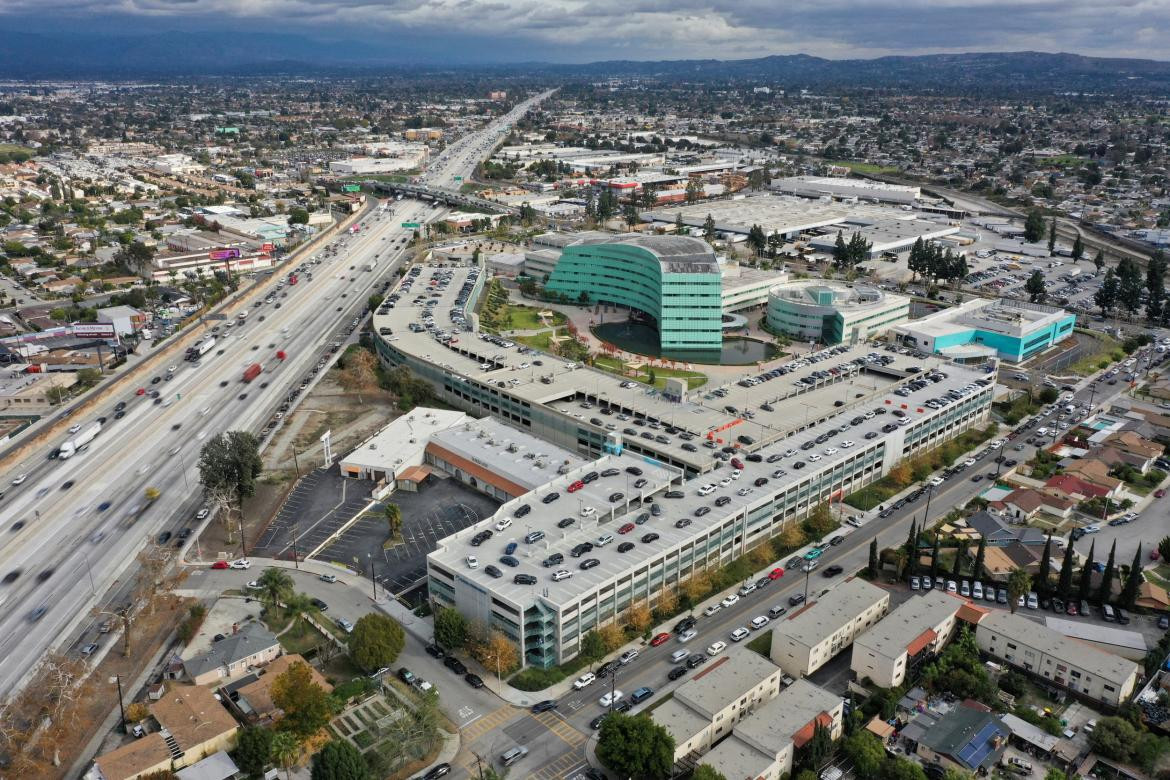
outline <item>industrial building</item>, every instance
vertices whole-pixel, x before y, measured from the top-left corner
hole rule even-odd
[[[837,177],[797,176],[777,179],[770,184],[770,189],[783,194],[812,198],[830,197],[836,199],[856,198],[862,200],[878,201],[904,205],[913,205],[921,196],[920,187],[888,184],[869,180]]]
[[[875,626],[854,640],[851,667],[859,681],[868,680],[882,688],[893,688],[901,685],[909,670],[939,653],[950,639],[955,629],[959,610],[964,601],[941,590],[931,590],[922,595],[913,597],[898,607]]]
[[[941,310],[924,318],[895,327],[898,341],[917,350],[941,354],[959,363],[981,363],[996,358],[1016,364],[1042,352],[1074,334],[1076,315],[1061,308],[1012,300],[975,298],[955,307]]]
[[[819,342],[828,345],[861,342],[898,324],[904,323],[909,319],[910,301],[909,297],[888,293],[875,287],[859,284],[849,284],[820,280],[798,280],[775,286],[768,292],[767,323],[772,332],[783,333],[796,340]]]
[[[559,293],[574,301],[607,303],[628,307],[650,317],[658,329],[661,349],[679,351],[720,350],[722,341],[722,278],[714,253],[708,244],[697,238],[677,236],[648,236],[629,234],[598,239],[582,239],[566,246],[545,286],[548,292]]]
[[[976,642],[980,651],[997,658],[1046,681],[1114,709],[1133,694],[1141,668],[1132,661],[1096,648],[1084,642],[1066,637],[1050,628],[1022,616],[999,610],[992,610],[982,616],[976,627]]]
[[[420,169],[426,164],[429,152],[428,147],[420,143],[402,143],[390,142],[382,145],[377,157],[354,157],[341,160],[330,161],[328,165],[331,172],[340,175],[372,175]]]
[[[897,253],[910,250],[918,239],[927,242],[960,233],[960,228],[945,221],[939,222],[917,219],[909,215],[893,218],[889,216],[869,217],[852,215],[840,223],[829,227],[825,232],[810,238],[809,244],[813,249],[832,254],[839,233],[846,242],[855,233],[860,234],[870,245],[869,259],[875,259],[886,253]]]
[[[530,356],[464,332],[456,344],[421,326],[423,308],[399,293],[443,279],[433,310],[435,320],[469,310],[478,296],[487,273],[467,266],[414,268],[373,317],[376,350],[386,365],[403,365],[432,385],[441,401],[470,413],[494,415],[502,422],[585,459],[499,509],[496,515],[443,540],[427,560],[431,596],[437,604],[455,606],[468,617],[499,629],[519,644],[524,663],[548,666],[574,657],[587,630],[621,619],[632,603],[655,603],[663,589],[710,566],[722,565],[802,519],[822,502],[856,491],[918,451],[932,448],[987,420],[995,376],[951,365],[930,388],[904,395],[911,379],[939,368],[938,360],[882,352],[880,360],[864,345],[826,350],[824,363],[788,367],[786,375],[761,386],[729,385],[722,399],[671,400],[617,376],[549,356],[535,366]],[[744,462],[743,481],[765,481],[743,494],[728,488],[703,497],[683,479],[710,472],[728,456],[717,449],[730,440],[761,458]],[[575,561],[570,550],[640,517],[656,502],[660,509],[627,537],[633,548],[617,553],[623,538]],[[518,540],[540,531],[496,577],[483,564],[470,569],[466,557],[474,555],[493,565],[512,535]],[[831,427],[836,446],[832,452],[806,454]],[[946,404],[926,405],[915,400],[917,394],[952,394]],[[513,583],[515,574],[536,576],[537,586]],[[489,530],[495,537],[473,547],[472,537]],[[545,568],[540,562],[558,553],[565,561]],[[571,576],[551,579],[562,565]]]
[[[814,672],[845,648],[884,616],[889,608],[889,592],[862,579],[852,578],[832,589],[818,600],[791,616],[773,630],[770,657],[788,674],[794,677],[804,677]]]

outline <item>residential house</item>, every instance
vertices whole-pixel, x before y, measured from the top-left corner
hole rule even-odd
[[[1043,502],[1039,493],[1029,488],[1022,488],[1015,490],[1003,499],[1002,502],[1010,518],[1019,523],[1025,523],[1035,517],[1042,510]]]
[[[1124,462],[1136,468],[1144,474],[1153,466],[1155,460],[1163,455],[1163,446],[1148,440],[1133,431],[1126,430],[1112,435],[1106,441],[1107,445],[1119,451]]]
[[[1016,532],[1004,526],[999,517],[985,510],[980,510],[966,519],[967,525],[975,530],[986,542],[987,547],[1007,545],[1016,539]]]
[[[969,774],[985,774],[999,762],[1007,745],[1011,731],[1001,719],[981,706],[971,706],[966,701],[943,715],[929,712],[919,714],[902,732],[903,739],[909,739],[915,746],[914,752],[924,763],[937,765]]]
[[[274,634],[258,622],[248,622],[236,632],[213,644],[209,650],[183,660],[184,671],[189,679],[197,685],[206,685],[237,677],[273,661],[281,654],[281,646]]]
[[[1089,483],[1103,488],[1107,490],[1106,496],[1116,499],[1124,483],[1119,479],[1109,475],[1109,466],[1105,463],[1092,457],[1067,461],[1064,465],[1064,473],[1069,474]]]
[[[317,669],[306,663],[300,654],[289,654],[278,657],[262,669],[249,675],[224,689],[232,706],[243,720],[250,722],[275,720],[282,714],[280,710],[272,701],[271,688],[274,681],[296,663],[305,663],[309,670],[312,681],[327,692],[331,692],[333,688]]]
[[[1066,473],[1054,476],[1045,482],[1045,487],[1051,491],[1057,491],[1058,496],[1062,494],[1071,500],[1079,502],[1093,498],[1106,496],[1109,492],[1107,488],[1081,479],[1073,474]]]
[[[148,723],[145,735],[98,757],[86,776],[87,780],[133,780],[155,772],[174,771],[202,762],[206,757],[234,748],[238,724],[208,687],[188,685],[173,685],[157,700],[148,705],[154,724]]]

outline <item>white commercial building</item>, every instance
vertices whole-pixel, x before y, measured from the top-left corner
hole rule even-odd
[[[890,593],[860,578],[852,578],[831,589],[822,597],[778,625],[773,631],[770,658],[792,677],[804,677],[814,672],[849,645],[861,634],[879,621],[888,611]]]
[[[331,172],[341,175],[372,175],[420,169],[427,162],[428,150],[424,144],[398,144],[394,150],[385,152],[385,156],[369,157],[355,157],[342,160],[331,161],[328,166]]]
[[[410,468],[422,466],[424,459],[424,450],[432,435],[468,420],[468,416],[462,412],[422,407],[417,407],[408,413],[394,420],[362,443],[339,463],[341,474],[349,478],[367,479],[393,487],[396,480]]]
[[[917,663],[938,653],[949,640],[955,629],[958,612],[964,601],[941,590],[931,590],[920,596],[911,597],[872,628],[854,640],[851,667],[859,681],[868,680],[883,688],[892,688],[900,685],[906,676],[907,670]]]
[[[893,185],[880,182],[858,179],[834,177],[797,176],[782,178],[771,183],[770,188],[784,194],[813,198],[830,197],[838,199],[851,198],[908,205],[913,204],[920,196],[920,188],[916,186]]]
[[[797,340],[808,340],[830,345],[859,343],[909,319],[910,301],[908,297],[889,293],[870,285],[841,283],[816,279],[791,281],[774,287],[768,292],[767,323],[772,332],[783,333]]]

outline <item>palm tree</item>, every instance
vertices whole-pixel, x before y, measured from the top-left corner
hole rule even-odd
[[[301,747],[295,735],[287,731],[276,731],[273,735],[271,743],[270,754],[274,762],[286,771],[286,780],[290,779],[290,771],[300,754]]]
[[[1031,577],[1023,568],[1017,568],[1010,575],[1007,583],[1007,587],[1009,598],[1009,605],[1012,613],[1015,613],[1018,603],[1019,598],[1030,592],[1031,588]]]
[[[294,590],[294,583],[292,577],[282,569],[270,567],[261,574],[257,581],[259,585],[263,601],[273,607],[282,602],[287,603]]]
[[[398,535],[402,525],[402,517],[400,507],[393,503],[389,503],[384,507],[384,512],[390,535],[392,538]]]

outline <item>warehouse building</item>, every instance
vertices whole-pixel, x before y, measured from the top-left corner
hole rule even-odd
[[[831,589],[824,596],[787,619],[773,630],[770,657],[788,674],[794,677],[805,677],[817,670],[885,616],[889,606],[889,592],[859,578],[852,578]]]
[[[994,609],[981,617],[976,627],[976,642],[981,652],[993,656],[1046,681],[1112,708],[1117,708],[1133,694],[1141,669],[1133,662],[1070,638],[1022,616]]]
[[[940,590],[933,590],[911,598],[854,641],[851,668],[859,681],[869,680],[882,688],[894,688],[901,684],[909,671],[938,654],[950,639],[956,627],[957,615],[964,601]]]
[[[583,239],[566,246],[546,284],[546,291],[561,294],[574,301],[607,303],[630,308],[650,317],[658,331],[661,349],[679,351],[720,350],[722,342],[722,276],[715,256],[708,243],[696,238],[677,236],[648,236],[628,234],[600,239]]]
[[[921,196],[920,187],[888,184],[869,180],[835,177],[797,176],[777,179],[770,184],[770,189],[784,194],[810,198],[830,197],[836,199],[856,198],[862,200],[878,201],[903,205],[913,205]]]
[[[783,333],[796,340],[818,342],[829,346],[844,343],[857,344],[909,319],[910,299],[866,285],[840,283],[821,280],[798,280],[774,286],[768,293],[767,323],[772,332]]]
[[[924,318],[895,327],[898,341],[921,351],[940,354],[957,362],[982,363],[995,358],[1015,363],[1021,362],[1050,348],[1073,334],[1076,322],[1076,315],[1061,308],[1006,299],[975,298],[955,307],[941,310]]]

